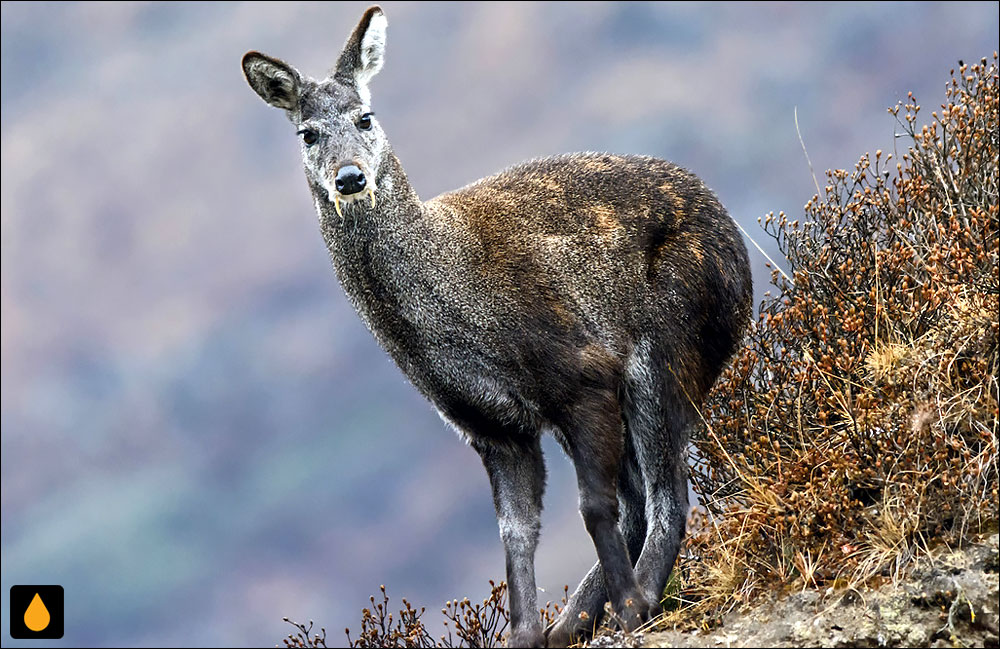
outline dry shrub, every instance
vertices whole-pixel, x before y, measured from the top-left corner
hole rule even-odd
[[[346,629],[347,646],[362,648],[378,647],[401,648],[466,648],[503,647],[504,633],[509,623],[509,612],[506,607],[507,586],[505,582],[496,583],[490,580],[491,593],[481,604],[472,604],[468,599],[448,601],[442,610],[446,632],[436,641],[421,621],[426,609],[416,610],[406,599],[402,599],[403,608],[396,614],[391,612],[385,586],[380,586],[381,602],[370,596],[371,608],[362,609],[361,631],[356,639],[351,638],[350,629]],[[307,626],[290,620],[286,617],[284,621],[294,626],[297,630],[284,638],[285,647],[327,647],[325,628],[313,634],[313,621]],[[566,586],[561,604],[548,603],[538,611],[543,625],[553,622],[566,602],[569,590]]]
[[[766,295],[746,345],[716,386],[705,407],[703,429],[694,435],[693,483],[709,512],[694,516],[682,571],[681,608],[708,621],[764,590],[855,585],[877,575],[895,577],[916,553],[938,539],[957,544],[979,530],[996,525],[998,494],[998,80],[996,52],[992,61],[960,66],[947,87],[946,100],[927,127],[916,125],[921,108],[912,97],[891,110],[909,147],[901,156],[880,152],[862,157],[853,170],[828,171],[825,191],[806,203],[803,222],[769,214],[762,225],[788,259],[789,276],[774,268],[771,278],[778,295]]]
[[[326,640],[326,629],[322,627],[318,633],[313,633],[314,622],[310,619],[308,626],[291,620],[287,617],[283,617],[283,621],[290,624],[296,628],[296,632],[291,633],[285,637],[283,641],[286,647],[291,648],[327,647]]]
[[[449,601],[441,611],[445,618],[446,634],[436,641],[420,620],[426,609],[422,608],[418,613],[404,597],[403,604],[394,623],[385,586],[381,586],[382,602],[376,602],[375,597],[371,597],[372,609],[365,608],[362,612],[362,627],[358,638],[352,641],[349,629],[345,630],[349,647],[407,647],[422,648],[445,647],[501,647],[503,634],[509,622],[509,613],[506,608],[506,584],[490,581],[491,593],[482,603],[474,605],[467,599]]]

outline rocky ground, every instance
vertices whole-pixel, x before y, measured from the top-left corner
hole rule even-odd
[[[807,591],[786,596],[725,617],[721,626],[709,631],[656,631],[630,637],[620,634],[595,639],[590,646],[675,647],[998,647],[998,534],[992,534],[959,551],[941,550],[924,559],[897,585],[888,584],[869,590]]]

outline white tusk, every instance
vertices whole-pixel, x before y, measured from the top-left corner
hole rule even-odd
[[[334,200],[335,208],[338,215],[341,219],[343,219],[343,215],[340,204],[340,199],[338,195]]]
[[[371,207],[374,208],[376,204],[375,194],[373,188],[369,188],[369,194],[371,202]]]

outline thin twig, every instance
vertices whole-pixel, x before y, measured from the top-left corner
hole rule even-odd
[[[794,122],[799,141],[806,159],[813,179],[817,194],[817,199],[822,198],[822,194],[811,160],[809,156],[801,134],[797,117],[797,105],[793,110]]]

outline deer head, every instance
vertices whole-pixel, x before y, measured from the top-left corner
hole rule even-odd
[[[292,65],[252,50],[243,57],[242,66],[250,86],[266,103],[283,110],[294,125],[300,140],[302,160],[308,182],[317,201],[328,201],[342,217],[344,209],[375,208],[380,172],[388,151],[386,137],[374,116],[368,84],[383,66],[387,21],[380,7],[374,6],[367,10],[348,39],[336,64],[325,79],[318,81],[303,76]]]

